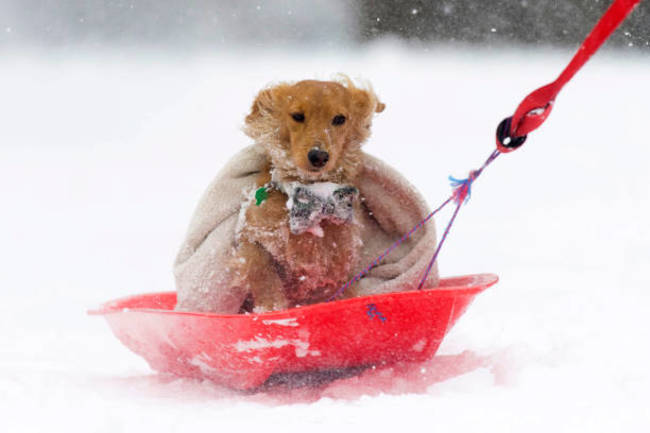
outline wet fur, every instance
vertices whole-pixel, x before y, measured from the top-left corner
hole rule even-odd
[[[259,92],[245,121],[245,131],[258,145],[263,147],[269,161],[257,180],[258,188],[272,181],[281,182],[298,181],[302,183],[329,182],[354,185],[360,173],[361,145],[369,137],[373,113],[384,111],[384,107],[372,90],[357,87],[346,77],[339,82],[306,80],[293,84],[282,83]],[[276,310],[325,300],[350,277],[358,263],[361,245],[359,217],[352,222],[338,225],[325,222],[321,225],[325,234],[321,238],[308,233],[296,235],[290,233],[286,202],[288,197],[279,190],[271,190],[267,199],[258,206],[251,202],[245,203],[244,220],[238,235],[238,241],[233,263],[238,283],[250,294],[245,308],[260,311]],[[306,154],[315,147],[328,151],[330,158],[326,165],[317,171],[310,164]],[[332,125],[332,118],[343,114],[347,120],[341,125]],[[296,122],[292,117],[292,113],[304,113],[305,122]],[[357,217],[362,208],[357,200],[354,211]]]

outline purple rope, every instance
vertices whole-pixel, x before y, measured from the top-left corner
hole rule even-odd
[[[356,275],[337,290],[327,301],[328,302],[333,300],[342,294],[345,290],[365,276],[385,258],[389,254],[411,236],[437,213],[453,200],[454,196],[452,195],[436,209],[429,214],[399,239],[396,241],[373,261],[370,265]]]
[[[457,205],[455,210],[435,251],[426,269],[418,286],[418,290],[421,290],[425,283],[428,276],[436,261],[440,251],[458,214],[461,207],[469,197],[471,193],[471,188],[472,184],[489,164],[490,164],[499,156],[500,152],[496,149],[487,159],[481,167],[477,170],[472,171],[467,179],[462,180],[458,180],[450,177],[455,188],[452,198],[456,201]]]
[[[418,287],[418,290],[422,288],[434,264],[455,219],[462,205],[467,199],[471,190],[471,186],[474,180],[481,174],[483,170],[499,156],[500,152],[496,149],[478,170],[472,171],[467,179],[459,180],[451,178],[454,186],[454,191],[450,197],[446,200],[437,208],[429,214],[381,254],[369,265],[338,289],[326,302],[332,301],[342,294],[345,290],[365,276],[385,258],[389,254],[397,247],[410,237],[436,214],[452,201],[456,201],[457,206],[429,264]]]
[[[464,202],[464,200],[458,200],[457,204],[454,212],[436,249],[418,286],[418,290],[421,290],[433,266],[437,259],[439,253],[452,226],[455,219],[458,214],[460,209]]]

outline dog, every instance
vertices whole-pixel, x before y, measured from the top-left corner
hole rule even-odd
[[[236,244],[231,265],[238,283],[249,295],[241,310],[259,312],[284,309],[327,300],[350,278],[358,265],[361,247],[361,229],[358,216],[361,211],[361,198],[354,184],[361,174],[361,145],[369,138],[373,114],[382,112],[385,106],[370,87],[358,87],[345,76],[339,81],[306,80],[295,83],[281,83],[260,91],[245,119],[244,131],[263,150],[267,158],[266,165],[257,178],[257,191],[248,195],[242,207],[236,233]]]

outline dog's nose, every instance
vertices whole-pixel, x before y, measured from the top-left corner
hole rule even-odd
[[[329,159],[329,155],[328,152],[315,148],[309,151],[307,156],[312,166],[317,168],[321,168],[326,165]]]

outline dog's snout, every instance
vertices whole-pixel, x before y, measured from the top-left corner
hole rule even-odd
[[[317,168],[321,168],[326,165],[329,159],[329,153],[320,149],[314,148],[309,151],[307,156],[310,163],[313,167]]]

